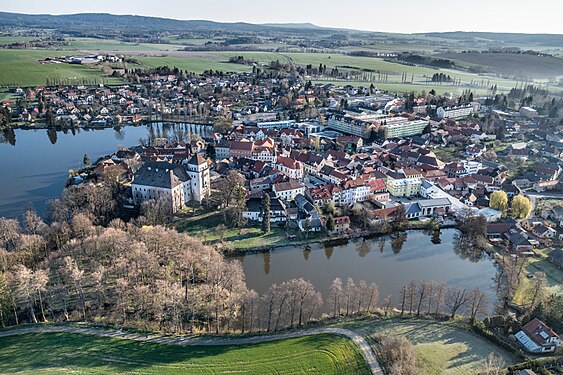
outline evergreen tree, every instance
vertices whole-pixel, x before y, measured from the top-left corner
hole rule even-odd
[[[271,207],[270,198],[269,194],[265,194],[264,197],[263,214],[262,229],[264,233],[269,233],[270,231],[270,209]]]
[[[326,224],[326,226],[327,230],[331,232],[334,231],[334,230],[336,226],[334,218],[332,214],[329,214]]]

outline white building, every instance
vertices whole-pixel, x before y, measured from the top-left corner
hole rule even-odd
[[[386,124],[382,125],[382,129],[384,129],[385,138],[395,138],[406,137],[421,134],[428,125],[430,121],[422,120],[418,120],[410,121],[407,119],[406,121],[390,123],[389,120]]]
[[[294,179],[290,179],[288,182],[284,182],[278,183],[273,185],[272,189],[276,197],[284,200],[289,202],[294,200],[296,196],[300,194],[304,196],[305,190],[305,186]]]
[[[193,201],[200,203],[210,194],[210,182],[209,167],[206,160],[199,155],[194,155],[185,165],[166,163],[168,162],[147,162],[135,173],[132,185],[132,193],[134,204],[139,205],[143,202],[148,200],[165,198],[170,200],[172,211],[175,212],[179,210],[189,202]]]
[[[303,179],[304,175],[304,171],[302,163],[293,159],[289,157],[282,156],[278,156],[276,161],[275,168],[283,173],[290,178],[294,179],[299,180]]]
[[[132,193],[134,204],[139,205],[145,201],[151,200],[166,199],[170,201],[172,212],[180,210],[185,204],[191,200],[191,180],[185,167],[181,165],[176,165],[165,162],[151,162],[145,164],[135,173],[132,185]]]
[[[295,123],[295,120],[283,120],[279,121],[261,122],[257,122],[257,127],[261,129],[279,129],[288,128],[292,127]]]
[[[439,119],[448,118],[457,118],[469,116],[470,114],[474,112],[474,107],[471,103],[466,105],[463,105],[451,107],[439,107],[437,110],[437,115]]]
[[[521,107],[520,110],[520,114],[525,117],[529,118],[533,118],[538,116],[538,111],[530,107]]]
[[[518,341],[530,352],[535,353],[543,353],[554,352],[561,344],[560,337],[549,327],[539,319],[536,318],[531,321],[522,327],[522,330],[518,332],[515,336]]]

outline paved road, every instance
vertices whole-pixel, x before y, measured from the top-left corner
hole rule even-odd
[[[319,334],[334,334],[343,336],[353,341],[359,347],[373,375],[383,375],[382,370],[370,346],[364,338],[364,337],[350,330],[339,328],[321,328],[275,334],[244,337],[200,337],[196,336],[182,337],[171,337],[153,336],[136,333],[129,333],[116,330],[86,328],[67,326],[51,326],[45,325],[4,331],[0,331],[0,337],[21,335],[31,333],[74,333],[116,338],[155,343],[185,346],[193,346],[234,345],[258,343]]]

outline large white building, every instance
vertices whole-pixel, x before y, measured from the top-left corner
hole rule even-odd
[[[389,123],[389,119],[382,127],[384,131],[385,138],[395,138],[412,136],[416,135],[421,134],[428,125],[430,121],[424,120],[419,120],[409,121],[407,118],[406,121]]]
[[[147,162],[135,173],[132,185],[132,191],[133,201],[135,205],[139,205],[143,202],[149,200],[165,198],[170,200],[172,211],[175,212],[179,210],[189,202],[196,202],[201,203],[210,193],[210,182],[209,167],[207,162],[201,155],[197,154],[184,164],[173,164],[166,162]]]
[[[476,107],[472,104],[468,104],[466,105],[462,105],[451,107],[439,107],[437,110],[437,114],[438,118],[457,118],[469,116],[472,113],[477,112]]]

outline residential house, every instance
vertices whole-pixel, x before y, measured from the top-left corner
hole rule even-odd
[[[550,239],[555,237],[557,233],[554,229],[549,227],[542,224],[535,227],[532,229],[533,234],[540,238],[545,239]]]
[[[330,232],[332,233],[342,233],[347,232],[350,228],[350,217],[348,216],[343,216],[339,217],[335,217],[334,219],[335,227],[333,231]]]
[[[518,233],[513,234],[509,237],[509,241],[510,245],[512,251],[518,253],[525,253],[532,252],[533,248],[533,244],[520,232],[516,232]]]
[[[293,201],[297,195],[301,194],[302,196],[305,192],[305,186],[301,183],[294,179],[290,179],[289,181],[277,183],[272,186],[272,190],[277,198],[282,199],[288,202]]]
[[[554,352],[561,344],[560,336],[539,319],[535,318],[521,328],[523,329],[515,335],[516,339],[526,348],[526,350],[532,353],[545,353]]]
[[[278,156],[275,166],[277,169],[289,177],[293,179],[299,180],[303,179],[304,174],[303,167],[302,163],[293,159],[289,157],[283,156]]]
[[[243,217],[248,220],[252,221],[263,222],[264,220],[264,202],[263,198],[250,198],[246,203],[246,207],[243,213]],[[286,206],[283,201],[275,197],[271,196],[270,201],[270,223],[283,222],[287,222],[287,217]]]

